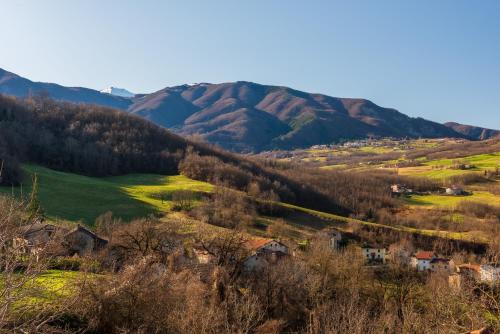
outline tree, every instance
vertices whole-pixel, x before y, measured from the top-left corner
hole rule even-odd
[[[40,202],[38,193],[39,189],[38,178],[37,174],[34,174],[32,178],[32,190],[30,194],[30,198],[27,209],[27,213],[29,214],[30,220],[37,219],[43,219],[44,217],[44,212],[43,207],[42,207]]]
[[[172,193],[172,209],[176,211],[188,211],[192,209],[194,205],[195,195],[194,191],[188,190],[177,190]]]

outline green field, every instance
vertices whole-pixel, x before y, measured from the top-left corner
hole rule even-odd
[[[500,151],[495,153],[474,155],[466,157],[455,159],[445,159],[433,160],[425,163],[425,165],[434,166],[450,166],[457,162],[465,164],[470,164],[475,166],[479,170],[493,169],[499,167],[500,167]]]
[[[500,206],[500,197],[488,192],[484,191],[474,191],[471,195],[463,196],[432,195],[413,195],[410,197],[404,199],[409,205],[414,206],[426,206],[434,208],[453,208],[461,202],[464,201],[469,201],[487,204],[491,205]]]
[[[184,189],[200,192],[209,192],[213,187],[208,183],[192,180],[181,175],[167,176],[148,174],[133,174],[115,177],[99,178],[89,177],[68,173],[60,172],[38,166],[27,165],[23,167],[26,174],[26,181],[23,186],[14,188],[0,187],[0,192],[6,194],[12,193],[17,196],[27,196],[31,189],[31,174],[37,174],[39,183],[39,198],[48,218],[55,220],[59,219],[71,221],[82,221],[87,224],[92,225],[97,217],[104,212],[111,211],[117,216],[127,220],[169,210],[171,205],[170,196],[173,191]]]

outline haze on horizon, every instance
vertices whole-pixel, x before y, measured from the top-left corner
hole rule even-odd
[[[137,93],[153,92],[167,86],[196,82],[223,82],[243,80],[266,84],[285,85],[296,89],[341,97],[360,97],[369,99],[382,106],[395,108],[404,113],[440,122],[451,121],[500,129],[500,100],[497,95],[500,84],[500,2],[491,0],[474,3],[470,1],[423,1],[416,3],[393,1],[312,1],[305,3],[259,0],[246,3],[226,0],[213,2],[197,1],[100,1],[70,2],[61,0],[12,2],[0,0],[4,15],[0,23],[0,34],[3,43],[0,67],[33,80],[100,89],[110,86],[121,87]]]

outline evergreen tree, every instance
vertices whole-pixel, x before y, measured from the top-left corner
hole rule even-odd
[[[33,184],[29,202],[27,209],[28,215],[29,213],[30,220],[38,218],[42,218],[43,220],[44,215],[44,211],[39,199],[38,194],[39,189],[37,188],[39,187],[38,182],[38,176],[34,173],[32,180],[32,184]]]

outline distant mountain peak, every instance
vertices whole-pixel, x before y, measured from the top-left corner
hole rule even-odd
[[[273,86],[244,81],[215,84],[203,83],[187,84],[164,88],[151,94],[134,94],[122,88],[110,87],[101,91],[78,87],[66,87],[50,83],[34,82],[6,71],[0,69],[0,94],[24,97],[41,92],[48,93],[53,99],[79,103],[87,103],[116,108],[135,114],[161,126],[172,129],[178,134],[187,136],[198,135],[206,141],[237,152],[256,152],[273,149],[291,149],[336,142],[343,139],[360,138],[373,136],[382,137],[440,138],[449,137],[472,139],[486,139],[500,135],[500,131],[455,123],[441,124],[423,119],[410,117],[394,109],[381,107],[368,100],[357,98],[339,98],[321,94],[304,92],[283,86]]]
[[[107,88],[100,91],[102,92],[100,93],[104,93],[112,95],[121,97],[130,98],[135,97],[133,96],[137,95],[125,89],[111,86]]]

